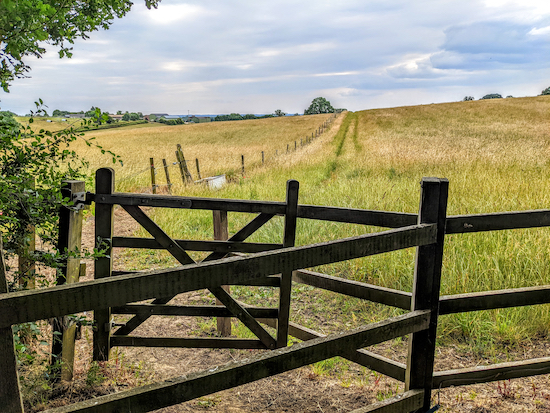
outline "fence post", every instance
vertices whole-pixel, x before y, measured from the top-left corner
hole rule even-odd
[[[61,381],[71,381],[73,376],[74,354],[77,325],[73,323],[69,324],[68,316],[62,316],[54,319],[52,328],[53,332],[51,361],[52,365],[61,360],[60,372],[56,367],[56,373],[60,373]],[[83,209],[77,210],[73,208],[61,207],[59,214],[59,228],[58,249],[61,254],[75,253],[79,255],[81,247]],[[72,257],[68,256],[62,266],[56,281],[57,285],[69,284],[78,282],[80,275],[80,257]],[[61,190],[62,196],[75,201],[77,193],[85,193],[85,181],[64,181]],[[53,374],[55,379],[57,375]]]
[[[288,342],[289,319],[292,281],[293,271],[288,271],[281,274],[281,279],[279,303],[279,312],[277,326],[277,348],[286,347]],[[288,180],[287,186],[285,220],[283,246],[284,248],[294,246],[295,242],[297,213],[299,186],[299,182],[295,180]]]
[[[228,222],[227,211],[213,210],[213,223],[214,239],[217,240],[227,241],[229,237],[228,230]],[[217,317],[217,330],[219,334],[223,337],[229,337],[231,334],[231,317]],[[228,293],[230,293],[230,287],[227,285],[223,285],[222,288]],[[223,304],[216,298],[216,304],[219,305]]]
[[[264,151],[261,151],[262,165],[265,163]]]
[[[150,168],[151,174],[152,192],[154,194],[156,194],[156,187],[157,189],[156,180],[156,173],[154,165],[154,158],[150,158]]]
[[[26,233],[23,241],[23,245],[19,247],[18,256],[19,284],[25,288],[32,289],[36,288],[36,281],[35,276],[36,268],[35,261],[29,257],[35,251],[36,243],[35,236],[36,232],[34,226],[29,223],[26,227]],[[28,183],[30,188],[34,190],[35,188],[35,180],[31,179]]]
[[[105,252],[105,257],[97,258],[94,262],[94,278],[98,279],[112,276],[112,247],[113,225],[113,204],[104,204],[96,202],[95,211],[95,232],[96,248]],[[110,308],[105,308],[101,309],[94,309],[93,346],[93,360],[98,361],[107,361],[109,357],[110,346],[111,314]],[[114,184],[115,174],[113,168],[102,168],[96,171],[96,200],[101,200],[102,194],[112,194],[114,191]]]
[[[185,173],[183,165],[183,161],[181,160],[179,151],[177,150],[175,151],[176,159],[180,169],[180,173],[183,185],[186,185],[187,182]]]
[[[199,164],[199,161],[197,157],[196,160],[196,165],[198,180],[201,180],[202,179],[201,176]]]
[[[0,405],[3,410],[12,413],[22,413],[24,412],[20,389],[17,368],[17,364],[13,336],[13,331],[11,326],[0,329]],[[0,294],[8,293],[6,274],[3,251],[2,235],[0,233]]]
[[[421,197],[418,224],[433,223],[437,224],[437,234],[436,243],[424,246],[417,247],[413,291],[412,310],[431,310],[429,329],[412,334],[409,345],[405,386],[405,390],[424,389],[424,400],[423,407],[420,411],[424,412],[430,409],[432,383],[439,302],[439,297],[444,244],[448,186],[448,179],[430,178],[423,178],[421,185]]]
[[[169,193],[172,194],[171,187],[172,185],[170,179],[168,167],[166,160],[166,159],[163,158],[162,160],[166,178],[168,190]]]
[[[179,155],[180,164],[183,169],[183,173],[185,174],[186,181],[190,183],[193,183],[193,179],[191,174],[187,166],[187,164],[181,148],[181,144],[177,144],[177,151]]]

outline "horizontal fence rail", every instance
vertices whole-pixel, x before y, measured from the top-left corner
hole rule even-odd
[[[38,290],[30,290],[11,293],[0,296],[0,314],[6,315],[0,319],[0,328],[16,324],[101,308],[113,307],[157,297],[166,297],[174,294],[229,284],[233,282],[259,278],[270,272],[275,274],[388,252],[411,247],[431,244],[435,242],[436,228],[435,224],[422,224],[413,226],[306,246],[289,248],[261,253],[248,257],[233,257],[222,260],[136,274],[123,275],[68,285],[64,285]]]
[[[306,270],[300,270],[295,272],[293,281],[304,284],[350,296],[407,310],[411,308],[412,293],[405,292],[388,288],[341,278]]]
[[[545,286],[528,287],[512,289],[498,290],[443,296],[440,299],[440,315],[485,310],[543,304],[550,304],[550,285]]]
[[[485,214],[451,216],[447,218],[446,229],[446,234],[465,233],[471,233],[476,232],[528,228],[545,227],[550,226],[550,210],[533,210],[529,211],[505,212]]]
[[[333,357],[342,355],[343,348],[356,349],[375,344],[425,329],[429,324],[429,311],[415,311],[408,314],[358,328],[348,332],[335,334],[276,350],[252,359],[247,359],[211,369],[203,372],[169,380],[165,382],[153,384],[130,390],[95,398],[90,400],[59,408],[48,410],[48,413],[67,413],[72,412],[95,413],[105,413],[126,411],[134,413],[143,413],[186,401],[209,394],[255,381]]]

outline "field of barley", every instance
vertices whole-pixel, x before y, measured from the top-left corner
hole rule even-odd
[[[236,177],[232,183],[215,192],[202,185],[182,186],[175,165],[171,169],[174,193],[183,195],[284,201],[286,179],[297,179],[300,183],[300,203],[407,212],[418,212],[420,181],[423,176],[446,177],[450,182],[448,215],[549,208],[550,204],[549,186],[550,182],[550,97],[542,97],[501,99],[370,110],[340,114],[328,131],[311,144],[300,147],[299,140],[311,135],[329,116],[325,115],[179,126],[110,130],[90,132],[101,145],[123,156],[124,166],[116,166],[118,191],[149,190],[148,158],[175,160],[175,145],[181,143],[186,159],[200,158],[202,176],[229,173]],[[449,294],[548,284],[550,279],[549,232],[545,228],[447,236],[441,294]],[[497,343],[516,343],[529,338],[548,335],[550,323],[550,307],[546,305],[445,316],[440,319],[440,340],[463,341],[485,350]],[[392,288],[411,291],[414,263],[414,250],[410,249],[318,268],[322,272]],[[175,238],[207,239],[212,237],[212,214],[198,211],[163,211],[151,211],[153,218]],[[306,244],[382,230],[363,226],[299,220],[297,244]],[[352,312],[351,323],[369,322],[398,313],[378,306],[354,301],[334,301],[331,305]],[[135,268],[147,268],[153,261],[160,266],[174,265],[174,260],[162,253],[129,252],[129,260]],[[283,220],[274,220],[250,239],[259,242],[281,242]],[[92,167],[109,166],[109,159],[99,156],[97,151],[83,145],[77,150],[91,161]],[[230,213],[230,232],[235,232],[252,217]],[[244,179],[240,176],[240,157],[242,153],[248,166]],[[266,163],[261,166],[261,151],[265,151]],[[262,294],[252,294],[250,299],[262,299]],[[295,311],[296,320],[301,312]]]

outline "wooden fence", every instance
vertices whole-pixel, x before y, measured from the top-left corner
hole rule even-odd
[[[286,202],[268,202],[114,193],[114,172],[108,168],[97,171],[95,194],[88,194],[87,199],[96,203],[96,239],[107,255],[95,261],[95,280],[36,290],[9,293],[0,291],[0,402],[11,412],[22,412],[10,327],[19,323],[94,310],[94,360],[106,360],[113,346],[213,347],[260,348],[273,350],[259,356],[200,373],[110,395],[56,409],[49,412],[147,412],[250,382],[336,356],[341,356],[405,383],[405,393],[353,412],[425,412],[430,409],[431,389],[549,373],[550,357],[469,369],[433,372],[438,315],[460,312],[546,303],[550,302],[549,286],[439,297],[444,234],[550,226],[550,211],[537,211],[446,217],[448,183],[445,179],[423,178],[419,214],[412,214],[304,205],[298,205],[298,182],[288,181]],[[290,322],[288,316],[292,281],[407,310],[407,314],[345,332],[327,336]],[[410,293],[343,279],[306,270],[315,266],[413,247],[417,248],[413,289]],[[223,227],[228,211],[256,214],[247,225],[226,241],[221,234],[213,241],[173,240],[141,210],[141,206],[211,210],[218,215],[217,224]],[[128,335],[143,321],[154,315],[201,315],[238,318],[258,337],[253,340],[221,338],[147,338]],[[293,247],[297,218],[370,225],[391,228],[383,232],[298,247]],[[114,247],[165,248],[181,263],[181,267],[137,273],[113,274],[110,250]],[[278,308],[249,307],[235,300],[223,285],[272,285],[281,289]],[[151,234],[153,238],[113,237],[113,205],[120,205]],[[362,348],[411,333],[407,365],[367,351]],[[244,242],[249,236],[276,215],[284,216],[285,222],[281,245]],[[176,294],[205,288],[212,292],[224,306],[176,306],[167,304]],[[110,314],[132,314],[130,321],[113,332]],[[197,264],[192,260],[185,250],[212,251],[208,258]],[[285,348],[289,334],[305,341]],[[261,324],[276,328],[276,336],[271,336]],[[232,252],[252,253],[245,256],[223,257]],[[153,298],[150,304],[130,304]]]

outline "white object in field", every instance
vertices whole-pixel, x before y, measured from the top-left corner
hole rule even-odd
[[[196,183],[205,183],[212,189],[221,189],[227,182],[225,174],[221,175],[220,175],[212,177],[207,177],[200,180],[196,181]]]

